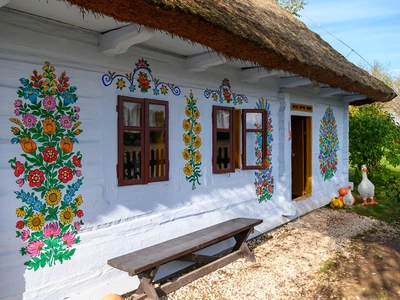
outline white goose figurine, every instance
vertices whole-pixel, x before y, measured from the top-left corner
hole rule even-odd
[[[348,185],[348,189],[346,190],[348,190],[347,194],[343,197],[343,201],[345,205],[346,204],[349,208],[350,207],[355,204],[352,203],[354,203],[354,199],[352,193],[353,185],[352,183]]]
[[[365,165],[362,165],[361,169],[362,173],[362,180],[358,187],[358,190],[359,194],[363,201],[362,205],[372,205],[377,204],[379,203],[374,201],[374,190],[375,188],[373,183],[368,179],[367,174],[367,169]],[[370,198],[370,202],[367,202],[366,198]]]

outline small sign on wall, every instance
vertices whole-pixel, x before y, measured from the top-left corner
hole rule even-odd
[[[300,104],[296,103],[292,103],[291,106],[291,110],[294,111],[299,111],[312,113],[313,111],[313,106],[311,105]]]

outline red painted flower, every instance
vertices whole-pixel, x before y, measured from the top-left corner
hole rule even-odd
[[[81,161],[76,155],[74,156],[73,157],[73,164],[77,167],[81,168],[82,166]]]
[[[267,185],[267,181],[265,178],[263,181],[263,187],[266,187]]]
[[[229,103],[231,99],[231,97],[230,93],[228,89],[223,89],[223,95],[225,100]]]
[[[76,214],[80,219],[84,214],[82,210],[78,210]]]
[[[140,76],[139,74],[139,85],[141,89],[146,89],[146,91],[149,87],[149,81],[146,75],[145,74],[141,74]]]
[[[268,190],[271,194],[273,191],[272,185],[268,185]]]
[[[262,188],[260,185],[257,189],[257,195],[262,195]]]
[[[29,186],[32,187],[40,187],[45,178],[44,177],[44,173],[38,169],[37,169],[30,171],[28,176]]]
[[[22,221],[18,221],[16,224],[16,228],[21,229],[25,228],[24,227],[24,222]]]
[[[24,165],[19,161],[17,161],[15,166],[14,169],[14,174],[17,178],[18,177],[25,171]]]
[[[46,161],[50,163],[55,161],[57,159],[58,151],[53,147],[46,147],[44,151],[43,152],[43,159]]]
[[[58,179],[62,181],[63,183],[67,183],[68,181],[72,180],[73,176],[72,171],[71,169],[67,167],[64,167],[58,170]]]

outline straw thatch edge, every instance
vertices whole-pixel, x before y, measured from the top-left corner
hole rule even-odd
[[[395,92],[383,83],[366,72],[346,60],[318,36],[310,31],[313,35],[313,39],[317,38],[326,52],[326,48],[333,53],[335,58],[342,67],[344,63],[346,68],[336,69],[332,67],[328,68],[322,64],[314,63],[312,57],[307,60],[302,59],[289,51],[285,51],[286,45],[279,45],[283,50],[279,53],[276,49],[272,49],[250,37],[246,38],[240,35],[233,33],[189,10],[184,10],[180,7],[166,5],[167,0],[137,0],[133,1],[125,0],[62,0],[71,4],[77,5],[81,10],[111,17],[120,22],[130,22],[142,25],[178,36],[184,39],[204,45],[227,57],[257,63],[267,69],[282,70],[300,75],[324,84],[328,84],[334,88],[339,88],[345,91],[366,95],[367,99],[353,102],[352,105],[357,105],[379,101],[386,102],[396,97]]]

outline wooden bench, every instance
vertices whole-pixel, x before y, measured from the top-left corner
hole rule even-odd
[[[167,294],[201,277],[226,265],[241,257],[245,257],[248,260],[253,261],[256,259],[245,243],[249,235],[254,229],[255,226],[263,222],[259,219],[237,218],[214,225],[152,246],[108,260],[108,264],[113,267],[126,272],[131,276],[137,275],[140,281],[139,287],[135,292],[136,296],[135,300],[148,298],[153,299],[159,299],[159,297]],[[207,264],[195,270],[161,286],[154,288],[153,284],[153,280],[160,266],[175,260]],[[236,242],[229,254],[221,258],[213,256],[192,253],[227,239],[233,237]]]

